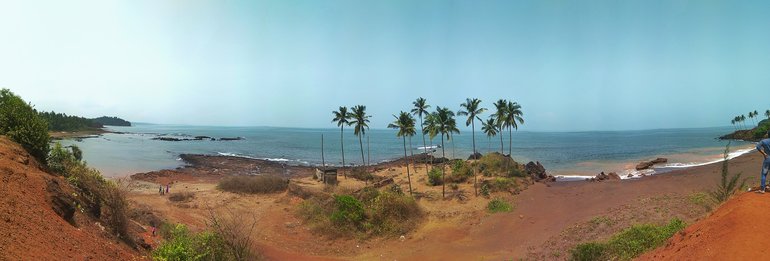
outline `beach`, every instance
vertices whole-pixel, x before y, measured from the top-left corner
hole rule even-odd
[[[242,210],[249,210],[259,216],[257,245],[260,252],[269,260],[295,259],[392,260],[436,260],[525,258],[559,260],[568,258],[568,250],[577,243],[603,239],[632,224],[645,223],[663,223],[676,216],[689,224],[709,214],[709,209],[692,202],[691,198],[715,188],[719,180],[721,166],[720,162],[672,170],[664,174],[635,179],[598,182],[579,181],[569,182],[533,182],[516,193],[498,193],[494,197],[503,197],[515,206],[512,212],[489,215],[485,210],[487,198],[474,196],[473,181],[461,183],[448,199],[440,199],[441,187],[425,186],[425,166],[421,164],[412,165],[410,169],[415,191],[421,192],[417,202],[427,211],[427,218],[415,231],[405,234],[403,239],[387,237],[363,240],[351,239],[330,239],[303,229],[303,221],[292,213],[304,199],[295,191],[264,195],[241,195],[215,190],[216,181],[228,175],[239,174],[259,168],[272,173],[287,173],[285,165],[265,160],[255,160],[223,156],[193,156],[187,167],[133,175],[145,185],[131,193],[130,198],[138,203],[157,210],[160,216],[202,228],[206,207],[232,207]],[[749,153],[730,159],[730,173],[743,173],[744,177],[753,178],[748,184],[756,186],[761,157],[758,153]],[[290,184],[296,184],[306,191],[323,191],[324,187],[310,177],[312,170],[307,167],[288,167],[292,174]],[[391,178],[403,188],[407,187],[405,169],[398,161],[385,165],[373,167],[377,176]],[[192,191],[197,196],[191,201],[180,204],[169,201],[157,195],[157,184],[171,184],[172,191]],[[339,190],[350,191],[365,187],[364,182],[340,176]],[[597,219],[610,221],[605,224],[595,225]],[[309,242],[328,242],[319,246]]]

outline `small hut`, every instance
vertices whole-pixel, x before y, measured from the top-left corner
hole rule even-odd
[[[317,179],[321,181],[325,184],[332,185],[337,185],[337,170],[336,168],[326,167],[319,167],[321,168],[316,168],[316,175]]]

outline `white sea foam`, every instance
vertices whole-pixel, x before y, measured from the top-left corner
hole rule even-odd
[[[218,155],[225,156],[237,157],[250,159],[265,160],[275,162],[287,162],[291,161],[290,159],[280,158],[259,158],[235,153],[223,152],[217,152]]]

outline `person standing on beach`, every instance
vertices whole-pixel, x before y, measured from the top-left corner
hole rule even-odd
[[[766,138],[762,140],[757,144],[756,149],[764,156],[761,172],[761,185],[759,193],[764,193],[765,191],[766,177],[770,168],[770,130],[768,130]]]
[[[169,193],[169,184],[167,184],[166,187],[166,193]]]

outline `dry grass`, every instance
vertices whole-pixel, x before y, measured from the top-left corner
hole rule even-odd
[[[168,196],[169,201],[176,202],[185,202],[190,200],[194,198],[195,194],[192,192],[176,192],[169,194],[169,198]]]
[[[220,181],[217,186],[217,189],[224,191],[245,194],[264,194],[268,193],[281,192],[286,190],[288,186],[288,180],[280,177],[268,175],[263,175],[259,176],[237,176],[226,178]]]

